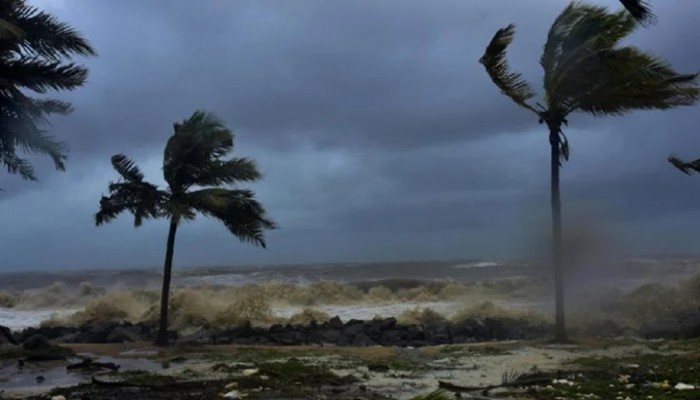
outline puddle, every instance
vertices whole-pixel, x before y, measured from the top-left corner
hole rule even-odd
[[[67,387],[90,381],[92,376],[97,376],[112,373],[108,370],[92,371],[67,371],[66,366],[70,363],[77,362],[81,359],[70,359],[68,363],[60,361],[26,363],[23,368],[18,367],[16,360],[0,363],[0,387],[7,392],[14,391],[46,391],[56,387]],[[167,369],[171,366],[181,366],[186,364],[190,361],[176,364],[165,361],[141,358],[129,358],[97,357],[88,353],[84,353],[80,356],[87,356],[97,362],[108,363],[114,363],[121,366],[119,371],[143,370],[148,371],[162,371]]]

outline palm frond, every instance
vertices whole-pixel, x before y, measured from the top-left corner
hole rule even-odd
[[[87,78],[87,68],[71,63],[65,64],[58,61],[48,61],[33,57],[23,57],[15,60],[10,60],[0,63],[0,76],[5,86],[12,85],[22,87],[40,93],[44,93],[48,90],[71,90],[84,84]]]
[[[0,40],[17,40],[22,38],[24,34],[24,31],[11,22],[4,18],[0,18]]]
[[[42,11],[35,7],[27,5],[23,2],[16,2],[13,8],[11,21],[24,32],[17,44],[26,55],[45,57],[49,59],[69,58],[74,55],[89,56],[97,56],[96,52],[85,38],[78,32],[67,24],[60,21],[54,16]]]
[[[206,166],[196,178],[195,184],[199,186],[216,186],[233,184],[239,182],[251,182],[260,179],[262,176],[257,167],[256,161],[246,158],[234,158],[234,159],[223,161],[215,161]]]
[[[540,62],[544,71],[544,86],[547,105],[550,110],[557,108],[564,114],[571,112],[569,105],[572,96],[580,91],[578,84],[589,84],[592,75],[598,73],[601,64],[597,62],[599,52],[611,49],[632,32],[639,24],[625,11],[610,13],[603,7],[573,2],[559,15],[550,29]]]
[[[18,157],[14,151],[4,152],[0,153],[0,163],[2,163],[10,174],[19,174],[24,180],[37,181],[33,165],[28,160]]]
[[[214,218],[222,222],[233,235],[243,242],[250,243],[265,248],[266,243],[263,231],[277,228],[277,224],[268,217],[262,204],[255,199],[254,194],[251,190],[239,189],[234,190],[218,188],[209,188],[190,192],[184,197],[183,202],[203,215]]]
[[[536,94],[529,83],[524,80],[521,74],[512,72],[507,64],[506,55],[506,49],[513,41],[515,29],[515,25],[511,24],[506,27],[499,29],[490,42],[486,49],[484,54],[479,61],[484,67],[492,80],[503,93],[508,96],[517,104],[536,113],[539,112],[526,102]]]
[[[652,12],[650,6],[648,2],[644,0],[620,0],[621,3],[626,10],[638,21],[643,24],[649,25],[654,23],[656,20],[656,18]]]
[[[700,173],[700,159],[695,160],[690,162],[686,162],[680,159],[673,154],[669,156],[668,160],[671,164],[684,173],[688,175],[692,175],[692,172],[696,172]]]
[[[109,196],[103,196],[100,201],[100,206],[99,210],[95,215],[95,222],[98,226],[111,221],[116,218],[122,213],[128,211],[134,215],[134,226],[140,227],[144,219],[154,219],[163,216],[162,207],[167,198],[167,193],[159,190],[156,185],[140,181],[128,181],[128,182],[109,183]]]
[[[163,166],[164,178],[174,192],[181,192],[196,184],[200,176],[204,175],[210,167],[220,162],[220,158],[229,153],[233,148],[233,134],[215,115],[201,111],[196,111],[192,116],[181,123],[174,124],[175,132],[166,145],[164,153],[164,162]]]
[[[685,74],[677,72],[661,58],[651,55],[633,47],[632,46],[600,52],[596,64],[588,78],[588,85],[584,88],[585,82],[580,78],[580,90],[578,96],[572,96],[571,107],[597,116],[614,115],[621,115],[635,110],[648,109],[664,110],[677,107],[695,105],[700,98],[700,87],[698,83],[698,74]]]
[[[453,400],[455,399],[454,395],[446,391],[442,390],[437,390],[425,395],[419,395],[412,398],[411,400]]]
[[[128,182],[142,182],[145,176],[142,171],[138,167],[133,160],[122,154],[118,154],[111,157],[111,162],[113,167],[119,174],[122,178]]]

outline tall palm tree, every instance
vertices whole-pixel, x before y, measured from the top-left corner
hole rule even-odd
[[[145,219],[166,218],[170,221],[164,266],[159,329],[155,344],[168,345],[168,307],[170,283],[176,232],[181,222],[194,220],[198,213],[219,220],[235,236],[241,240],[264,248],[266,244],[264,236],[264,229],[275,229],[276,225],[266,214],[264,207],[256,200],[252,190],[233,187],[240,182],[252,182],[260,179],[261,175],[254,161],[247,158],[224,159],[233,149],[233,133],[211,113],[198,111],[181,123],[174,123],[174,133],[167,142],[164,153],[163,174],[168,187],[163,189],[144,180],[144,175],[132,160],[121,153],[112,157],[111,162],[120,177],[119,181],[109,183],[109,197],[101,197],[99,210],[94,217],[98,226],[110,221],[126,210],[133,214],[135,227],[139,227]]]
[[[639,26],[639,22],[626,11],[610,12],[604,7],[588,5],[580,2],[573,2],[556,18],[550,29],[540,62],[544,72],[542,103],[532,103],[535,92],[522,75],[511,71],[506,61],[506,50],[514,36],[514,24],[497,31],[480,61],[497,87],[518,105],[534,113],[541,124],[546,124],[551,153],[552,262],[554,271],[556,311],[556,325],[555,336],[557,341],[567,341],[564,310],[564,291],[561,258],[561,215],[559,177],[562,162],[569,159],[569,144],[562,128],[568,124],[568,116],[575,112],[587,113],[597,117],[616,116],[640,109],[664,109],[695,104],[700,93],[696,74],[680,74],[659,57],[644,52],[632,46],[620,46],[619,43]]]
[[[55,17],[26,4],[26,0],[0,0],[0,163],[12,174],[18,174],[26,180],[36,180],[35,171],[31,162],[17,154],[18,150],[28,153],[38,153],[50,156],[58,170],[64,170],[67,157],[67,146],[47,134],[48,116],[55,114],[69,114],[72,110],[71,103],[44,97],[35,98],[28,96],[27,91],[42,95],[49,91],[71,90],[83,85],[86,81],[88,70],[84,67],[76,64],[71,60],[74,55],[93,56],[97,54],[87,41],[75,30]]]

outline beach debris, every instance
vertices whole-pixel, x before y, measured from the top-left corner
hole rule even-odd
[[[235,381],[228,384],[224,387],[226,390],[237,389],[238,387],[238,382],[235,382]]]
[[[631,375],[619,375],[618,378],[618,382],[625,384],[629,382],[630,376]]]
[[[244,398],[238,390],[233,390],[223,394],[224,399],[225,398],[232,399],[239,399]]]
[[[674,387],[675,390],[695,390],[695,386],[693,385],[682,383],[677,383]]]
[[[39,384],[44,382],[45,381],[45,377],[41,375],[40,375],[36,377],[35,380]]]
[[[558,384],[572,386],[575,384],[574,382],[566,379],[553,379],[552,382],[552,384]]]
[[[246,369],[242,371],[243,376],[247,376],[246,377],[254,375],[258,373],[260,369],[256,368],[252,368],[250,369]]]
[[[651,383],[654,388],[666,389],[671,387],[671,386],[668,380],[663,380],[665,381]]]
[[[55,395],[57,396],[53,396],[52,395],[51,400],[66,400],[66,397],[62,395]]]

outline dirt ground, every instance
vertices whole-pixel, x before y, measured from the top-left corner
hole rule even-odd
[[[436,390],[441,383],[458,387],[483,387],[501,384],[510,377],[526,374],[548,374],[577,382],[578,388],[593,395],[604,386],[591,378],[584,381],[580,371],[592,365],[606,373],[605,377],[614,387],[619,368],[634,364],[636,358],[677,356],[700,353],[698,342],[676,343],[631,341],[582,341],[572,345],[554,345],[538,342],[500,342],[419,348],[295,346],[291,347],[241,346],[196,346],[161,349],[145,343],[112,345],[71,345],[78,357],[88,357],[99,362],[112,362],[121,366],[118,372],[102,369],[74,372],[65,370],[67,363],[73,361],[30,364],[18,368],[16,359],[4,359],[0,371],[0,399],[46,399],[61,395],[68,399],[208,399],[238,398],[257,399],[390,399],[407,400]],[[540,388],[524,388],[507,392],[501,391],[498,398],[569,398],[564,391],[572,387],[568,382],[560,388],[545,381]],[[700,384],[700,368],[692,374],[681,375],[686,384]],[[672,399],[696,398],[684,395],[697,395],[700,399],[700,391],[671,392]],[[578,365],[576,360],[619,360],[609,364]],[[477,392],[462,394],[463,399],[481,395]],[[669,390],[678,383],[670,374]],[[651,377],[662,383],[664,376]],[[595,379],[604,379],[599,373]]]

